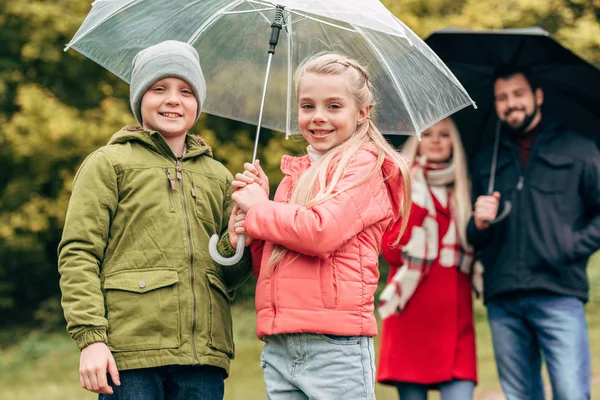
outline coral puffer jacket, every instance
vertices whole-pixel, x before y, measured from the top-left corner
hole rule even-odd
[[[353,336],[376,336],[377,328],[374,313],[374,295],[379,277],[378,260],[383,235],[399,217],[402,195],[402,177],[399,169],[387,158],[380,170],[365,182],[311,208],[288,203],[293,189],[302,175],[311,165],[310,157],[306,156],[299,158],[283,156],[281,168],[285,175],[275,195],[275,199],[250,210],[247,214],[244,225],[248,235],[258,240],[252,243],[253,270],[258,279],[255,302],[257,313],[257,334],[260,339],[266,335],[303,332]],[[368,174],[377,163],[377,148],[372,144],[367,144],[360,149],[346,169],[337,186],[341,189],[349,186]],[[276,243],[291,250],[274,269],[267,264]]]

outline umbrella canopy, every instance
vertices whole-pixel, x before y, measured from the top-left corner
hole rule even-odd
[[[577,56],[554,40],[547,32],[540,28],[535,27],[524,29],[490,30],[473,30],[450,28],[434,32],[425,41],[436,52],[461,82],[480,107],[476,110],[465,110],[456,114],[455,120],[460,131],[469,160],[472,160],[477,150],[486,142],[491,141],[494,135],[497,118],[493,103],[493,92],[494,74],[496,69],[508,65],[523,66],[530,70],[544,92],[544,103],[542,107],[542,115],[551,116],[561,120],[584,133],[600,138],[600,70]]]
[[[255,0],[98,0],[65,50],[71,47],[108,69],[129,83],[133,59],[140,50],[166,40],[178,40],[196,47],[207,84],[207,97],[202,111],[224,117],[257,125],[253,162],[256,157],[260,127],[264,126],[291,135],[298,125],[292,74],[306,57],[324,51],[336,51],[356,59],[369,69],[375,94],[379,103],[375,108],[374,120],[382,132],[390,134],[416,134],[456,111],[473,103],[463,87],[429,47],[393,15],[377,0],[279,0],[273,1]],[[213,235],[209,244],[209,251],[214,260],[223,265],[232,265],[242,257],[244,244],[242,236],[238,241],[236,255],[229,259],[223,258],[216,249],[219,236]],[[277,44],[279,56],[273,57]]]
[[[97,0],[81,26],[66,48],[72,48],[100,64],[129,83],[133,56],[142,49],[168,39],[190,43],[197,49],[207,84],[207,99],[202,111],[216,115],[257,125],[267,56],[268,40],[277,5],[284,8],[281,35],[271,69],[261,125],[288,134],[297,133],[297,111],[294,98],[293,73],[304,58],[322,51],[336,51],[356,59],[369,69],[378,102],[374,119],[379,129],[386,134],[417,134],[439,120],[473,103],[466,91],[431,49],[377,0],[279,0],[273,1],[237,0]]]

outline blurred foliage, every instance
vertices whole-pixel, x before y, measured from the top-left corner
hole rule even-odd
[[[68,42],[90,9],[89,2],[77,0],[0,0],[0,139],[0,278],[0,319],[2,325],[25,324],[50,329],[62,324],[59,297],[56,250],[60,237],[74,173],[85,156],[102,145],[122,126],[134,122],[128,104],[128,87],[115,76],[73,50],[63,52],[64,44]],[[600,67],[600,0],[509,0],[502,2],[491,0],[382,0],[387,7],[423,38],[435,30],[448,26],[476,28],[511,28],[537,25],[547,30],[566,46],[588,61]],[[241,171],[244,162],[251,159],[255,127],[209,115],[203,115],[192,131],[203,136],[213,147],[216,156],[233,172]],[[258,157],[271,180],[272,192],[282,176],[278,164],[282,154],[303,154],[305,145],[296,140],[285,140],[282,134],[266,131],[261,137]],[[239,292],[238,299],[252,297],[253,287],[250,283]]]

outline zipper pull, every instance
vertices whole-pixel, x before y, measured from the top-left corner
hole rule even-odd
[[[177,186],[175,180],[172,176],[169,170],[170,169],[165,169],[166,173],[168,179],[172,190],[177,190]]]
[[[191,194],[193,198],[196,198],[196,191],[195,187],[192,187],[191,190]]]
[[[179,159],[178,161],[177,159],[176,166],[176,175],[178,180],[182,180],[182,170]]]
[[[523,188],[524,181],[524,177],[520,175],[516,188],[517,191],[521,191]]]

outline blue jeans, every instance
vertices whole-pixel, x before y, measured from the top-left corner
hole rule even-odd
[[[170,366],[119,371],[121,386],[115,386],[109,376],[109,383],[115,392],[111,395],[99,394],[99,400],[222,400],[224,395],[224,387],[225,371],[221,368],[210,366],[185,366],[175,365]]]
[[[375,372],[373,338],[361,336],[329,336],[306,333],[268,336],[264,338],[265,344],[261,354],[261,365],[264,371],[264,378],[268,400],[333,400],[337,399],[374,400]]]
[[[436,385],[439,389],[442,400],[472,400],[475,386],[475,382],[464,380],[451,380],[453,381],[444,382]],[[427,394],[432,385],[427,385],[411,383],[397,383],[400,400],[427,400]]]
[[[554,400],[590,400],[591,361],[586,319],[583,302],[574,297],[540,293],[516,295],[510,299],[488,302],[487,309],[499,378],[507,400],[533,400],[544,399],[544,393],[541,372],[542,353],[546,362],[552,388]]]

